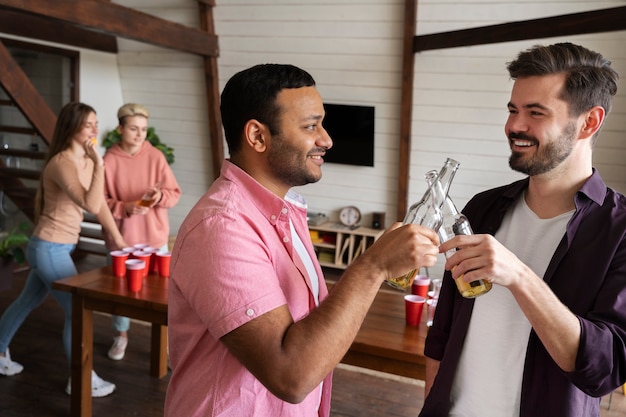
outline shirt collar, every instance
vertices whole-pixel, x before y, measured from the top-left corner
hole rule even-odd
[[[288,220],[290,210],[297,210],[302,211],[306,214],[307,205],[305,199],[297,193],[291,190],[287,194],[284,198],[280,198],[270,191],[242,169],[227,159],[223,163],[221,169],[221,176],[228,180],[240,185],[249,191],[249,200],[264,216],[271,224],[275,224],[281,219]]]
[[[576,201],[583,196],[585,196],[592,201],[601,206],[607,194],[607,187],[600,175],[594,167],[592,170],[592,174],[577,192]],[[516,198],[522,191],[528,187],[529,178],[528,177],[516,183],[502,195],[512,200]]]

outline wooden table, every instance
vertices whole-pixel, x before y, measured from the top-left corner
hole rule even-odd
[[[407,326],[405,319],[404,294],[398,291],[383,289],[377,295],[354,341],[349,350],[342,360],[343,363],[393,374],[424,380],[425,376],[425,369],[424,344],[427,333],[426,318],[426,310],[424,310],[419,327]],[[329,290],[333,283],[328,283]]]
[[[71,416],[92,416],[91,375],[93,364],[93,311],[99,311],[146,321],[152,323],[151,354],[150,375],[161,378],[167,374],[167,329],[168,287],[169,279],[151,275],[145,278],[142,290],[134,294],[127,290],[126,279],[115,278],[108,266],[54,282],[53,289],[72,292],[72,346],[71,369]]]
[[[152,323],[151,376],[162,377],[167,374],[167,333],[168,287],[169,279],[151,275],[144,279],[142,291],[133,294],[126,289],[126,280],[113,277],[110,267],[105,267],[54,282],[52,288],[72,292],[73,298],[71,378],[72,376],[71,416],[92,416],[91,375],[93,364],[93,310],[144,320]],[[376,297],[352,345],[342,361],[344,363],[380,371],[424,380],[425,375],[424,341],[426,336],[425,313],[419,327],[405,326],[403,293],[390,290],[381,290]],[[329,289],[334,284],[328,283]]]

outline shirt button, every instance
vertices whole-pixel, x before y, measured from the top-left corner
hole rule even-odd
[[[276,220],[277,216],[276,218],[276,215],[271,215],[271,219],[274,220]]]
[[[286,214],[288,212],[287,208],[282,208],[281,212],[282,214]]]
[[[252,317],[254,315],[254,311],[253,309],[249,309],[246,311],[246,315],[250,317]]]
[[[288,243],[289,241],[289,237],[285,237],[287,236],[283,237],[283,241],[284,243]]]

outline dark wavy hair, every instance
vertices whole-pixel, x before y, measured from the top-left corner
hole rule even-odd
[[[90,113],[96,113],[93,107],[83,103],[77,102],[70,102],[62,108],[57,119],[53,135],[44,164],[44,168],[54,156],[70,147],[72,139],[76,133],[80,132],[87,120]],[[43,209],[44,202],[43,199],[43,178],[40,179],[35,199],[35,220],[37,220]]]
[[[563,73],[567,76],[560,98],[568,103],[570,116],[576,117],[595,106],[602,106],[608,115],[611,108],[612,97],[617,93],[619,75],[611,66],[611,62],[598,53],[571,43],[559,43],[547,46],[538,45],[520,53],[515,61],[507,63],[507,68],[512,79],[534,76],[538,76]]]
[[[237,154],[241,148],[241,135],[245,125],[249,120],[254,119],[268,126],[271,133],[275,134],[279,133],[278,122],[280,110],[276,104],[276,98],[279,92],[284,89],[315,86],[315,81],[309,73],[295,66],[286,64],[260,64],[236,73],[226,84],[222,92],[220,110],[226,141],[231,155]]]

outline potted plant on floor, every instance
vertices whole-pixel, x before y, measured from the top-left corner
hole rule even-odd
[[[9,231],[0,232],[0,290],[10,288],[14,269],[17,266],[21,266],[25,264],[25,254],[24,249],[28,243],[29,237],[27,233],[29,229],[29,223],[23,222]]]

